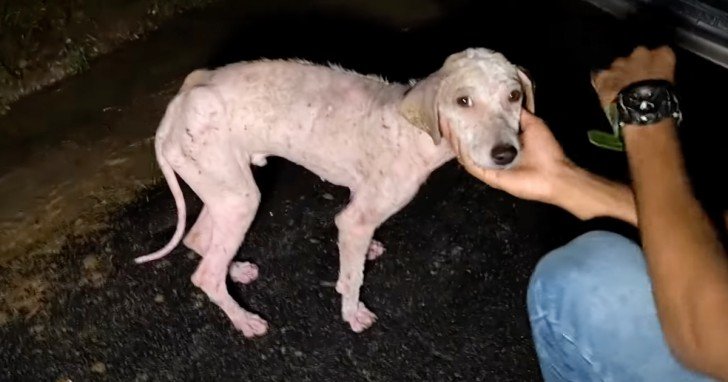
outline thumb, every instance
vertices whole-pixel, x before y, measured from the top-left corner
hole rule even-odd
[[[543,123],[542,119],[528,111],[528,110],[524,108],[521,113],[520,118],[520,124],[522,132],[524,132],[529,129],[533,127]]]

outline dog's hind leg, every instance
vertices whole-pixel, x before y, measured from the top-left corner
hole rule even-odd
[[[208,250],[211,238],[212,224],[207,206],[204,205],[196,221],[183,240],[184,245],[198,254],[202,255]]]
[[[199,226],[201,230],[209,224],[209,242],[198,267],[191,279],[194,284],[205,292],[208,297],[224,311],[235,327],[247,337],[263,335],[267,330],[267,323],[257,315],[243,309],[228,293],[226,282],[228,271],[241,275],[236,281],[251,280],[257,276],[257,268],[249,262],[247,267],[230,265],[244,239],[246,233],[254,219],[260,199],[260,193],[256,185],[248,163],[244,163],[224,150],[214,153],[212,148],[207,151],[199,152],[195,164],[186,167],[179,173],[205,204],[205,213]]]
[[[203,255],[208,251],[212,234],[213,225],[209,213],[209,209],[204,205],[195,223],[192,227],[184,239],[184,244],[189,248],[198,254]],[[258,275],[258,266],[247,261],[233,261],[229,268],[229,275],[234,282],[245,284],[250,283],[256,279]]]

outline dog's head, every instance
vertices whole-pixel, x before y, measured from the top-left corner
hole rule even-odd
[[[520,146],[518,137],[520,130],[520,117],[522,106],[534,113],[534,91],[532,81],[523,69],[509,62],[502,54],[483,48],[472,48],[449,56],[438,71],[418,82],[407,92],[400,106],[400,112],[412,124],[428,133],[436,144],[440,144],[443,132],[451,134],[472,157],[476,164],[485,168],[505,168],[517,163]]]

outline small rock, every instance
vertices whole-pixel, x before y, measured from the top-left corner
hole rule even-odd
[[[83,260],[83,266],[85,270],[92,270],[97,269],[99,265],[99,261],[97,257],[94,255],[87,255]]]
[[[102,362],[98,362],[97,360],[91,367],[91,371],[95,373],[102,374],[106,372],[106,365]]]
[[[164,296],[161,294],[157,294],[154,299],[155,302],[158,303],[163,303],[165,300]]]
[[[196,256],[196,254],[192,251],[188,251],[186,257],[190,260],[194,260]]]
[[[88,276],[88,281],[93,285],[98,287],[99,286],[104,283],[104,276],[102,273],[98,272],[91,272]]]
[[[311,238],[310,237],[309,242],[313,244],[317,244],[321,241],[315,238]]]
[[[301,357],[303,356],[303,352],[302,352],[298,350],[297,349],[294,353],[295,356],[300,358]]]
[[[333,194],[332,196],[330,193],[325,193],[321,196],[325,199],[328,200],[334,200]]]
[[[84,274],[84,278],[80,281],[79,285],[83,286],[89,284],[95,287],[101,286],[104,282],[105,277],[103,273],[102,264],[97,255],[88,255],[82,260],[82,265]]]

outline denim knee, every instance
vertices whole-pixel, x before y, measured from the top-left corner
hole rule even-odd
[[[596,303],[601,307],[607,304],[619,310],[620,298],[635,291],[651,291],[650,283],[641,249],[637,244],[618,234],[602,231],[592,231],[575,239],[567,245],[557,249],[547,255],[538,263],[529,283],[528,294],[529,309],[534,313],[538,314],[537,310],[547,309],[555,301],[548,301],[549,296],[564,297],[565,294],[581,303],[573,309],[587,310],[585,304]],[[564,312],[552,312],[558,314]]]
[[[548,254],[539,262],[531,278],[527,293],[527,302],[532,331],[544,379],[577,381],[586,380],[669,380],[679,375],[681,380],[705,380],[680,366],[666,345],[657,316],[651,285],[642,251],[636,243],[614,233],[595,231],[581,236]]]

